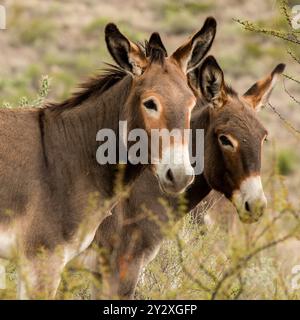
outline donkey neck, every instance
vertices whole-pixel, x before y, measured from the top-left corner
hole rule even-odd
[[[186,194],[187,203],[187,207],[188,211],[192,210],[207,196],[212,189],[206,179],[204,173],[205,169],[204,167],[204,171],[200,174],[195,176],[195,180],[191,187],[187,189]],[[209,107],[205,106],[200,107],[202,108],[197,108],[193,113],[191,121],[191,127],[193,134],[193,150],[195,147],[195,133],[196,129],[204,129],[204,142],[210,123],[210,116]],[[204,152],[204,157],[206,156]],[[192,151],[195,152],[195,150]]]
[[[55,175],[63,173],[74,183],[81,178],[87,179],[105,196],[111,196],[115,181],[116,165],[112,164],[101,165],[96,162],[96,152],[99,144],[96,140],[96,134],[101,129],[112,129],[115,133],[118,147],[118,136],[119,120],[125,120],[127,114],[126,105],[126,101],[130,92],[132,81],[130,76],[126,76],[104,92],[100,90],[91,93],[88,97],[76,105],[66,107],[65,105],[58,105],[43,109],[40,116],[40,122],[42,137],[45,167]]]

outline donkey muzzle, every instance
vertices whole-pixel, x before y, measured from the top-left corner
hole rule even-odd
[[[163,153],[160,163],[156,165],[156,173],[158,177],[159,182],[163,192],[170,194],[177,194],[181,193],[193,182],[194,178],[194,170],[190,163],[189,157],[188,148],[180,146],[174,146],[170,148]]]
[[[240,186],[240,189],[235,191],[233,194],[232,199],[233,204],[236,206],[240,219],[244,223],[253,223],[258,221],[263,214],[267,206],[267,200],[263,191],[261,180],[260,176],[250,176],[243,181]]]

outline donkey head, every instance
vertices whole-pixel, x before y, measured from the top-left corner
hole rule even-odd
[[[192,89],[188,86],[187,73],[197,67],[211,46],[216,32],[216,21],[212,18],[207,18],[201,30],[196,33],[192,38],[179,48],[169,57],[158,33],[152,34],[144,49],[126,38],[114,24],[108,24],[105,31],[107,45],[110,53],[118,65],[132,76],[132,82],[131,91],[126,104],[130,114],[131,121],[130,125],[131,129],[137,128],[144,129],[147,135],[148,143],[148,158],[151,162],[151,167],[156,175],[163,190],[170,193],[178,193],[183,191],[192,181],[194,177],[193,169],[189,161],[188,142],[184,137],[184,129],[189,129],[191,112],[196,103],[196,98]],[[169,139],[168,145],[162,144],[161,132],[173,133],[175,129],[181,139]],[[158,139],[151,141],[152,133],[160,131]],[[158,150],[154,153],[153,149]]]
[[[256,222],[264,212],[267,202],[263,189],[260,176],[261,162],[261,152],[263,143],[267,136],[267,131],[257,118],[256,113],[266,102],[278,77],[283,71],[285,66],[281,63],[273,70],[271,74],[256,83],[241,97],[232,89],[225,84],[223,72],[214,58],[211,56],[206,58],[199,70],[200,87],[203,95],[211,108],[207,108],[208,126],[205,139],[205,176],[211,187],[221,192],[234,203],[237,209],[241,221],[247,223]]]

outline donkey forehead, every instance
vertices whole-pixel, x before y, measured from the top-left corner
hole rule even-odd
[[[268,133],[267,131],[256,116],[256,113],[246,106],[242,105],[227,105],[224,110],[220,112],[216,121],[216,130],[219,134],[221,132],[230,134],[234,137],[245,142],[258,141],[262,140]]]
[[[188,84],[187,76],[181,71],[179,67],[175,65],[171,60],[165,59],[164,64],[153,63],[148,67],[142,77],[142,81],[141,87],[144,92],[149,90],[153,92],[154,91],[160,95],[166,97],[170,100],[175,99],[181,99],[192,100],[196,101],[194,92],[191,89]]]

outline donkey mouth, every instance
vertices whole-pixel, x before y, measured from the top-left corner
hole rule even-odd
[[[252,224],[258,222],[260,220],[260,216],[256,217],[254,217],[250,215],[243,215],[239,214],[240,221],[245,224]]]
[[[163,183],[159,182],[159,184],[161,191],[165,194],[176,197],[177,196],[180,194],[182,194],[186,189],[187,188],[183,188],[179,189],[175,187],[169,186],[165,186]]]
[[[249,224],[258,222],[262,216],[264,212],[264,207],[255,208],[255,210],[252,209],[247,202],[240,204],[242,203],[237,203],[236,201],[232,201],[236,208],[239,218],[242,223]]]
[[[247,201],[243,204],[242,208],[241,206],[236,206],[239,217],[242,223],[249,224],[258,222],[262,216],[265,210],[265,206],[260,204],[255,206],[253,204],[249,205]]]
[[[235,206],[238,212],[240,220],[244,223],[248,224],[258,222],[265,210],[267,206],[267,200],[264,194],[262,187],[260,176],[250,176],[243,181],[240,186],[240,189],[233,192],[231,199],[232,202]]]
[[[193,182],[194,180],[194,176],[186,176],[185,182],[180,184],[174,183],[175,182],[170,183],[170,181],[163,181],[157,177],[158,183],[159,181],[159,186],[162,192],[171,196],[178,196],[178,195],[183,193]]]

